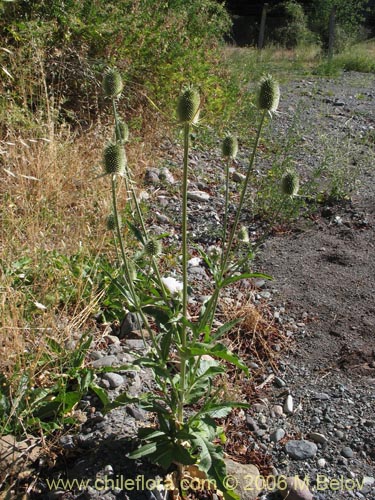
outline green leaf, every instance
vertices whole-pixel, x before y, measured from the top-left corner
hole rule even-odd
[[[89,388],[94,392],[99,399],[103,405],[105,407],[110,404],[110,400],[106,391],[102,388],[94,384],[91,384]]]
[[[222,359],[231,363],[242,370],[248,375],[248,367],[234,354],[230,351],[228,349],[225,345],[221,344],[217,344],[213,346],[210,344],[202,343],[200,344],[194,344],[189,350],[192,355],[210,355]]]
[[[243,321],[243,318],[236,318],[226,323],[220,327],[218,329],[213,337],[213,340],[217,340],[221,337],[226,333],[231,330],[234,326]]]
[[[157,449],[157,445],[155,442],[151,442],[138,448],[132,452],[131,451],[128,455],[129,458],[136,459],[153,454]]]
[[[133,233],[136,239],[143,244],[144,246],[145,242],[144,238],[141,232],[133,223],[128,220],[126,222],[129,227]]]
[[[233,283],[243,280],[243,279],[258,278],[270,280],[274,279],[270,276],[265,274],[259,273],[243,273],[243,274],[236,276],[229,277],[224,279],[221,287],[223,288]]]

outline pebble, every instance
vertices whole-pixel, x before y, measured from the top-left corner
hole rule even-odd
[[[283,407],[280,405],[273,405],[271,409],[271,415],[272,413],[275,417],[276,416],[280,417],[284,415]]]
[[[95,360],[91,363],[92,368],[97,368],[110,367],[116,364],[118,364],[118,360],[119,361],[117,357],[113,355],[107,355]]]
[[[112,372],[108,372],[103,374],[103,379],[107,380],[109,382],[111,389],[119,387],[124,383],[124,379],[123,376]]]
[[[128,312],[125,316],[120,326],[119,337],[121,339],[128,337],[133,331],[141,329],[143,325],[143,321],[141,315],[136,313]]]
[[[207,193],[203,191],[197,191],[188,191],[187,195],[188,199],[193,201],[204,202],[209,200],[210,199],[210,195]]]
[[[319,468],[323,468],[325,467],[327,463],[325,459],[324,458],[320,458],[319,460],[318,458],[317,464]]]
[[[277,387],[281,388],[286,386],[286,382],[282,379],[280,377],[276,376],[274,379],[274,382]]]
[[[292,500],[313,500],[313,496],[305,482],[297,476],[284,478],[282,475],[281,478],[278,482],[280,486],[279,491],[283,499]],[[283,481],[285,478],[285,482]]]
[[[285,400],[283,409],[286,414],[291,414],[293,413],[294,405],[293,399],[291,395],[289,394]]]
[[[317,452],[317,448],[316,444],[306,440],[290,440],[285,444],[285,449],[288,455],[292,458],[296,460],[305,460],[311,458],[315,456]]]
[[[246,178],[246,175],[243,174],[239,172],[235,171],[232,174],[232,180],[235,182],[239,183],[243,182]]]
[[[349,447],[344,447],[341,451],[341,455],[346,458],[353,458],[354,454],[353,450]]]
[[[279,428],[270,434],[270,440],[276,443],[277,442],[284,438],[286,434],[285,430],[283,428]]]
[[[308,434],[308,438],[317,443],[324,444],[328,442],[328,440],[326,436],[320,433],[312,432]]]

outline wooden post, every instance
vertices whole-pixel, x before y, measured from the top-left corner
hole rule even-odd
[[[334,48],[335,28],[336,7],[337,6],[333,6],[333,7],[330,14],[329,23],[329,31],[328,52],[328,59],[330,63],[332,60]]]
[[[260,50],[263,48],[266,19],[268,5],[269,4],[265,3],[262,10],[260,28],[258,42],[258,49]]]

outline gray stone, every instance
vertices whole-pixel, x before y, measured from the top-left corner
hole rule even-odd
[[[171,184],[175,184],[175,180],[172,174],[168,168],[164,167],[160,169],[159,175],[159,179],[164,182]]]
[[[104,356],[92,362],[91,365],[94,368],[100,368],[113,366],[116,364],[118,364],[118,360],[116,356],[112,355],[107,355],[109,356]]]
[[[341,455],[346,458],[353,458],[354,454],[353,450],[349,447],[344,447],[341,451]]]
[[[128,312],[125,316],[120,326],[119,337],[120,339],[128,337],[133,331],[141,329],[143,325],[143,321],[141,315],[136,313]]]
[[[111,388],[116,388],[122,385],[124,381],[123,376],[119,374],[111,372],[109,372],[103,374],[103,378],[109,382]]]
[[[311,458],[315,456],[317,452],[317,447],[315,443],[305,440],[291,440],[286,443],[285,449],[288,455],[292,458],[296,460],[305,460]]]
[[[68,434],[60,437],[59,441],[63,448],[66,449],[74,449],[75,445],[73,440],[73,436]]]
[[[246,423],[249,429],[254,432],[258,432],[259,428],[258,424],[256,422],[253,418],[248,415],[247,417],[246,415]]]
[[[319,468],[323,468],[325,467],[327,462],[326,461],[324,458],[320,458],[319,460],[318,458],[317,464]]]
[[[199,191],[198,190],[194,191],[188,191],[187,195],[188,199],[193,201],[204,202],[209,200],[210,199],[210,195],[207,193],[203,191]]]
[[[308,487],[306,483],[297,476],[284,478],[285,477],[281,476],[277,483],[279,486],[279,491],[283,499],[292,500],[313,500],[313,496]],[[285,479],[285,485],[283,479]]]
[[[323,393],[316,393],[313,395],[313,399],[320,400],[327,400],[331,399],[329,395],[327,393],[321,392]]]
[[[274,405],[271,409],[271,415],[274,416],[280,417],[284,415],[283,409],[281,405]]]
[[[270,440],[276,443],[277,442],[284,438],[286,433],[284,429],[280,428],[279,428],[270,434]]]
[[[140,421],[144,421],[146,418],[146,412],[143,410],[133,406],[127,406],[126,409],[127,413],[131,416],[136,420]]]
[[[274,380],[275,385],[280,388],[284,387],[286,386],[286,382],[282,379],[280,377],[276,376]]]
[[[328,442],[328,440],[326,436],[320,433],[314,432],[312,432],[308,434],[308,438],[317,443],[324,444]]]
[[[168,224],[170,221],[169,217],[163,214],[161,214],[157,213],[156,216],[157,221],[160,223],[164,224]]]
[[[159,178],[159,174],[157,170],[158,169],[151,168],[147,168],[149,169],[146,169],[144,177],[144,183],[147,184],[158,184],[160,179]]]
[[[235,182],[239,183],[243,182],[246,178],[246,175],[243,174],[239,172],[235,171],[232,174],[232,180]]]
[[[256,466],[251,464],[242,464],[229,459],[224,459],[226,467],[226,483],[227,489],[234,489],[241,499],[242,500],[256,500],[262,489],[262,481],[258,480],[261,478],[260,472]]]

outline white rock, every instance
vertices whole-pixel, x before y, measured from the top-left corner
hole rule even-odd
[[[207,201],[210,199],[210,195],[207,193],[203,191],[195,190],[197,191],[188,191],[187,195],[188,199],[192,200],[193,201],[197,201],[202,202]]]
[[[290,414],[292,414],[293,413],[294,405],[293,399],[291,395],[289,394],[286,399],[284,405],[283,409],[285,413]]]

